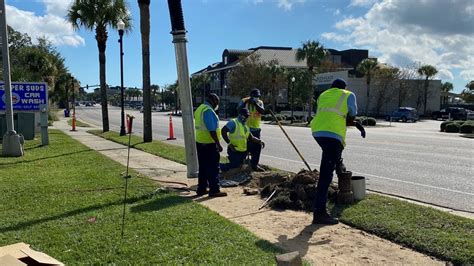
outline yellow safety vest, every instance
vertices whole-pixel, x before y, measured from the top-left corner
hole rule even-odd
[[[246,119],[246,124],[249,128],[253,128],[260,129],[261,118],[262,114],[260,114],[257,110],[256,106],[247,102],[245,105],[245,106],[249,111],[250,114],[247,120]],[[250,97],[248,97],[241,100],[245,102],[250,99]],[[264,103],[260,100],[258,100],[259,105]]]
[[[210,144],[215,142],[211,136],[204,122],[204,114],[207,110],[211,110],[212,112],[216,117],[217,121],[219,121],[217,114],[215,113],[213,109],[206,104],[201,104],[196,110],[194,113],[195,126],[196,134],[196,142],[204,144]],[[219,140],[220,140],[221,136],[221,129],[217,125],[216,133]]]
[[[321,94],[318,99],[318,107],[317,112],[315,116],[311,122],[311,129],[313,133],[322,131],[334,133],[342,137],[343,142],[344,147],[347,127],[346,126],[346,118],[348,113],[348,109],[347,100],[351,92],[344,90],[336,88],[330,88]]]
[[[230,143],[234,146],[237,151],[241,152],[245,152],[247,149],[247,141],[250,133],[249,131],[249,127],[240,122],[238,119],[232,119],[236,126],[234,132],[229,134]]]

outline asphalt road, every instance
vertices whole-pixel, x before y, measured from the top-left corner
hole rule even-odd
[[[362,139],[355,128],[348,128],[347,145],[343,154],[345,166],[355,174],[365,176],[368,189],[382,192],[459,210],[474,212],[474,139],[463,138],[456,134],[448,134],[439,132],[440,121],[427,120],[415,123],[393,123],[390,128],[387,123],[380,123],[381,127],[367,128],[367,139]],[[281,131],[277,126],[264,124],[262,128],[262,139],[267,144],[262,153],[261,163],[277,168],[295,172],[305,167]],[[318,169],[321,158],[321,150],[312,137],[309,128],[291,127],[284,127],[311,166]],[[169,117],[164,113],[153,113],[154,139],[165,140],[168,136],[168,123]],[[100,127],[101,117],[100,107],[77,107],[77,118]],[[110,129],[118,131],[120,123],[120,109],[116,107],[109,107]],[[170,142],[180,145],[184,145],[181,118],[173,117],[175,135],[178,140]],[[141,134],[143,129],[142,114],[132,109],[125,112],[135,115],[136,119],[134,126],[136,134]]]

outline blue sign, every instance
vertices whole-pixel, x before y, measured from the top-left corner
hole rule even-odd
[[[12,99],[13,109],[17,111],[40,111],[40,106],[48,104],[48,92],[46,83],[40,83],[18,82],[12,82],[11,86],[12,90]],[[0,110],[5,110],[6,100],[4,86],[3,81],[0,85]]]

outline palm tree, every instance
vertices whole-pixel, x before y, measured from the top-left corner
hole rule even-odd
[[[423,97],[424,110],[423,114],[426,115],[427,104],[428,92],[429,79],[430,79],[435,76],[438,72],[438,71],[434,66],[428,65],[424,65],[419,68],[418,69],[418,74],[422,76],[425,76],[424,86]]]
[[[327,51],[322,44],[317,41],[307,41],[302,44],[302,47],[298,48],[295,55],[297,61],[302,61],[306,60],[306,64],[308,68],[309,76],[309,80],[308,85],[310,89],[310,96],[308,100],[309,105],[308,114],[308,119],[310,119],[312,109],[314,94],[313,84],[314,68],[318,68],[327,55]]]
[[[138,0],[138,3],[140,11],[140,27],[142,47],[142,75],[143,87],[143,118],[144,122],[143,141],[146,142],[152,142],[152,133],[151,94],[150,69],[150,12],[149,8],[151,0]]]
[[[367,89],[366,98],[367,98],[365,112],[366,110],[366,116],[368,116],[368,114],[370,103],[370,86],[371,80],[374,74],[374,73],[379,67],[376,59],[371,58],[367,58],[362,61],[357,67],[357,71],[364,75],[366,78]]]
[[[102,115],[103,131],[105,132],[109,131],[109,124],[107,102],[106,77],[106,57],[105,53],[106,49],[106,44],[108,37],[107,26],[117,30],[117,22],[121,19],[125,24],[125,29],[131,29],[131,18],[125,0],[74,0],[68,12],[67,16],[74,29],[78,29],[81,27],[91,31],[95,30],[95,39],[96,39],[99,52],[100,82],[100,90],[102,110]]]
[[[277,61],[276,62],[272,62],[268,65],[267,66],[267,70],[268,70],[271,77],[271,81],[272,85],[270,96],[271,95],[272,104],[272,108],[273,112],[276,112],[276,110],[278,91],[277,80],[281,78],[284,73],[285,69],[281,67],[280,66]]]

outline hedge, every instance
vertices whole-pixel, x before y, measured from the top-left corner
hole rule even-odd
[[[446,124],[445,132],[450,133],[458,133],[460,128],[460,125],[457,123],[453,122]]]
[[[474,131],[474,121],[467,121],[463,123],[460,127],[460,133],[473,133]]]

